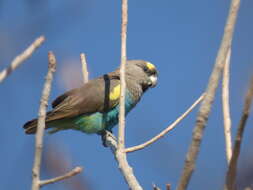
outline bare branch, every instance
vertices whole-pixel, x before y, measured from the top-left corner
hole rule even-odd
[[[44,162],[44,163],[47,167],[46,171],[48,172],[46,173],[57,175],[60,173],[68,173],[63,171],[68,171],[72,164],[72,161],[70,157],[65,153],[61,151],[61,143],[60,145],[54,141],[51,143],[49,143],[46,149],[45,155],[42,157],[45,157]],[[81,190],[90,189],[86,179],[79,175],[80,176],[78,176],[64,184],[66,187],[66,189],[79,190],[77,189]],[[78,166],[74,168],[83,168]]]
[[[50,51],[48,55],[49,62],[48,71],[45,82],[40,103],[40,105],[38,117],[38,126],[35,138],[35,150],[34,163],[32,172],[33,176],[32,186],[32,190],[39,190],[40,188],[40,171],[41,159],[43,144],[43,137],[45,128],[46,110],[46,109],[48,105],[48,100],[51,88],[51,84],[53,77],[53,73],[55,72],[56,68],[56,60],[54,54]]]
[[[11,62],[10,66],[6,68],[2,71],[0,73],[0,83],[3,82],[6,78],[7,77],[16,69],[27,59],[31,56],[36,49],[45,41],[45,37],[43,36],[41,36],[35,40],[26,50],[19,55]]]
[[[82,172],[83,170],[83,168],[81,167],[75,167],[74,169],[64,175],[57,177],[47,180],[44,180],[40,181],[40,187],[44,186],[45,185],[50,184],[66,179],[74,176]]]
[[[170,184],[166,184],[166,190],[171,190],[171,185]]]
[[[229,96],[229,72],[230,62],[231,50],[230,48],[226,57],[226,60],[223,72],[222,92],[223,113],[224,121],[224,133],[225,137],[226,153],[227,161],[229,165],[232,153],[232,147],[231,128],[231,119],[230,115]]]
[[[120,166],[119,168],[126,181],[129,186],[131,190],[142,190],[142,187],[137,185],[136,186],[136,182],[138,185],[138,182],[135,176],[134,176],[132,168],[128,165],[125,164],[128,164],[126,158],[126,154],[127,153],[123,152],[123,158],[119,158],[117,154],[118,154],[117,144],[117,140],[115,136],[114,138],[114,135],[108,131],[106,131],[105,135],[104,139],[105,137],[106,142],[105,142],[108,147],[110,147],[111,150],[114,155],[115,159],[118,163],[119,165]],[[122,162],[124,163],[122,164],[124,165],[120,165]],[[122,161],[123,160],[120,159],[125,159]]]
[[[177,124],[181,122],[193,109],[194,108],[203,100],[204,96],[204,94],[203,94],[194,102],[188,110],[184,113],[176,120],[170,125],[160,133],[148,141],[147,141],[144,143],[133,147],[127,148],[125,150],[128,154],[128,152],[132,152],[143,149],[148,146],[155,142],[161,138],[166,134],[177,126]]]
[[[153,190],[162,190],[157,186],[155,185],[157,184],[152,184],[153,188]]]
[[[247,93],[245,100],[242,114],[238,127],[232,156],[227,173],[226,180],[225,190],[232,190],[236,189],[235,186],[236,177],[237,169],[237,164],[240,152],[242,139],[243,138],[243,134],[246,124],[250,111],[250,109],[253,97],[253,78],[252,76],[250,86]]]
[[[81,53],[80,56],[81,61],[82,65],[83,80],[84,83],[87,83],[89,79],[89,75],[87,67],[87,63],[85,54],[83,53]]]
[[[123,150],[125,145],[125,90],[126,86],[125,77],[125,67],[127,59],[126,52],[126,48],[127,28],[128,17],[127,13],[128,5],[128,0],[122,0],[122,15],[121,42],[121,56],[120,75],[120,84],[121,88],[120,93],[120,102],[119,119],[119,123],[118,142],[118,150],[119,152]]]
[[[209,81],[206,91],[206,95],[200,107],[198,115],[196,120],[196,124],[193,133],[192,141],[187,154],[184,167],[183,172],[180,178],[177,190],[185,190],[189,183],[192,174],[195,167],[195,163],[197,158],[201,143],[203,134],[208,118],[214,98],[215,94],[220,78],[222,70],[224,66],[226,57],[229,49],[230,49],[232,40],[233,33],[238,11],[239,10],[240,0],[232,0],[230,9],[229,14],[226,25],[222,42],[217,56],[215,65],[211,75]]]
[[[127,161],[125,150],[125,93],[126,89],[125,74],[125,67],[127,59],[126,52],[126,44],[127,30],[128,14],[127,16],[128,8],[128,0],[122,0],[122,16],[121,37],[121,56],[120,77],[120,101],[119,118],[119,122],[118,141],[118,145],[115,156],[119,164],[119,168],[121,171],[128,185],[131,190],[142,190],[142,189],[133,173],[133,170],[129,165]]]

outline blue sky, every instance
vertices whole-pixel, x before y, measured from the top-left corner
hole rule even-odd
[[[37,116],[38,108],[45,75],[47,71],[47,52],[52,49],[58,60],[50,101],[65,91],[81,84],[81,67],[78,55],[83,51],[87,56],[90,77],[94,78],[115,69],[120,63],[120,21],[121,1],[75,0],[70,1],[62,0],[47,1],[43,0],[32,1],[28,0],[18,1],[11,0],[7,1],[1,0],[0,5],[0,70],[6,67],[16,55],[22,51],[36,38],[41,35],[45,35],[46,41],[43,45],[31,58],[0,85],[1,124],[0,143],[0,166],[2,170],[0,174],[0,189],[29,189],[31,184],[31,172],[34,148],[34,136],[28,136],[23,133],[22,125],[28,120]],[[198,1],[169,1],[165,0],[153,1],[129,1],[129,19],[127,45],[127,51],[128,59],[144,59],[154,63],[159,71],[159,79],[157,87],[147,92],[135,109],[127,117],[127,132],[126,141],[128,147],[144,142],[161,131],[181,114],[198,98],[205,88],[218,51],[230,3],[228,0]],[[148,148],[128,155],[129,162],[144,189],[150,189],[153,182],[162,188],[169,183],[175,188],[183,167],[185,157],[191,138],[196,116],[197,108],[173,131],[165,137]],[[53,135],[45,135],[45,153],[50,145],[56,146],[55,154],[65,154],[71,161],[71,166],[80,165],[84,167],[83,178],[88,181],[92,189],[100,190],[109,189],[128,189],[110,151],[102,146],[99,136],[83,134],[75,131],[66,131]],[[242,2],[234,36],[231,63],[231,109],[233,132],[234,133],[240,117],[244,97],[253,67],[253,40],[252,36],[253,2],[248,0]],[[224,148],[223,123],[221,108],[221,92],[219,88],[205,133],[195,172],[188,189],[193,190],[222,188],[226,169],[226,164]],[[247,159],[252,158],[252,118],[248,120],[240,163],[241,168]],[[47,190],[67,189],[61,182],[43,188]],[[42,178],[48,178],[50,174],[43,169]],[[113,132],[118,132],[116,127]],[[44,162],[42,168],[46,167]]]

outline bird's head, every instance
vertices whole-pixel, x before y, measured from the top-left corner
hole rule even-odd
[[[146,91],[150,86],[151,88],[156,86],[157,82],[158,73],[156,67],[151,63],[147,61],[141,60],[128,60],[126,64],[126,77],[129,78],[130,78],[140,84],[143,90],[144,91]]]

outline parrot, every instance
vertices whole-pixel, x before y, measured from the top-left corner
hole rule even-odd
[[[56,98],[52,103],[52,110],[46,113],[45,125],[45,129],[49,129],[49,135],[59,131],[71,129],[83,132],[87,134],[101,134],[105,131],[109,131],[112,132],[113,127],[118,124],[120,91],[120,68],[118,68],[114,71],[103,75],[97,78],[90,80],[81,86],[81,87],[70,90]],[[125,80],[126,84],[125,97],[125,115],[127,115],[136,105],[140,100],[142,96],[148,89],[156,86],[158,77],[158,72],[155,66],[150,62],[142,60],[127,60],[125,67]],[[35,134],[37,129],[38,119],[36,118],[25,123],[23,127],[26,134]]]

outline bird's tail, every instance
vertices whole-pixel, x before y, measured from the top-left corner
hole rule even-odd
[[[36,119],[33,119],[25,123],[23,126],[24,129],[26,134],[35,134],[37,130],[38,121],[37,117]],[[45,129],[49,128],[51,127],[47,125],[48,120],[49,122],[49,117],[48,117],[51,112],[47,112],[46,123]]]

